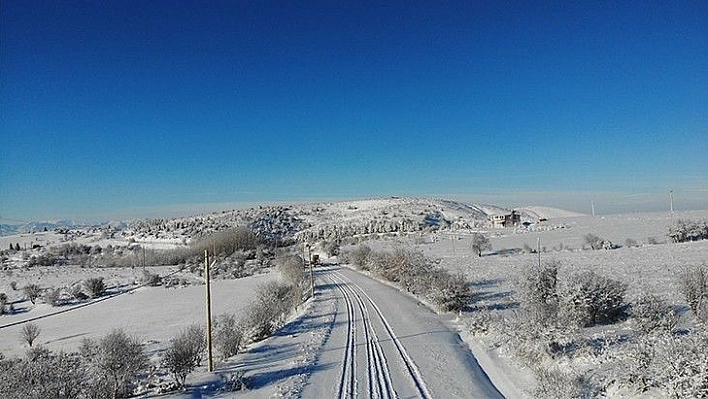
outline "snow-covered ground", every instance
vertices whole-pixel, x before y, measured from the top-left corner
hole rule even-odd
[[[15,315],[4,315],[0,317],[0,351],[6,355],[22,355],[28,346],[21,340],[21,330],[24,324],[11,324],[41,316],[48,316],[32,321],[42,329],[36,342],[54,351],[72,351],[77,349],[84,338],[100,338],[114,329],[121,329],[140,338],[151,351],[163,349],[169,341],[183,329],[193,324],[204,324],[205,316],[205,287],[197,285],[170,287],[141,287],[136,290],[74,309],[39,304]],[[258,285],[275,278],[275,274],[266,274],[234,280],[220,280],[212,282],[213,314],[232,313],[238,314],[251,300]],[[69,310],[58,314],[50,315],[63,310]]]

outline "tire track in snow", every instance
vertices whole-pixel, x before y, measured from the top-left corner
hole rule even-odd
[[[390,338],[396,348],[398,353],[410,376],[418,392],[422,398],[430,399],[431,395],[424,381],[420,372],[400,341],[380,309],[372,298],[358,285],[350,279],[337,271],[332,271],[332,274],[335,276],[347,286],[352,285],[356,290],[350,288],[356,297],[365,297],[376,313],[381,321],[387,334]]]
[[[367,358],[367,382],[369,389],[369,396],[375,398],[389,398],[396,397],[389,371],[380,341],[373,326],[368,308],[366,304],[359,294],[353,289],[342,278],[330,275],[330,279],[338,288],[342,294],[347,304],[348,314],[350,318],[350,324],[356,324],[353,302],[355,301],[358,307],[362,322]],[[348,370],[356,370],[356,360],[348,366],[345,360],[342,372],[341,382],[345,382],[345,376],[355,377],[354,374],[347,374]],[[340,382],[340,388],[339,397],[350,395],[354,392],[350,390],[344,390],[345,385]],[[350,350],[349,345],[345,349],[345,359],[347,359],[346,352]],[[354,380],[349,386],[355,386]]]
[[[355,386],[356,380],[355,376],[356,366],[356,330],[354,308],[351,300],[349,296],[339,283],[334,280],[334,278],[330,277],[331,282],[341,291],[345,301],[347,316],[347,327],[346,342],[340,380],[338,390],[338,398],[355,397]]]

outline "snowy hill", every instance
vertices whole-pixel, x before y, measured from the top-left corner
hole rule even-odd
[[[202,215],[167,219],[147,219],[134,222],[123,231],[123,236],[147,241],[162,240],[176,241],[189,240],[207,235],[215,231],[241,226],[247,227],[261,236],[272,238],[295,238],[299,240],[330,240],[359,235],[410,232],[452,229],[473,229],[487,227],[489,215],[512,212],[510,209],[488,204],[470,204],[444,199],[410,198],[389,197],[346,201],[298,204],[279,206],[261,206],[247,209],[229,210]],[[518,210],[523,220],[535,222],[542,218],[548,219],[563,216],[578,215],[571,212],[550,208],[530,207]]]
[[[259,236],[270,238],[294,238],[300,240],[329,240],[358,235],[444,230],[474,229],[486,227],[490,215],[511,212],[511,209],[489,204],[471,204],[445,199],[410,198],[389,197],[335,202],[309,203],[278,206],[261,206],[245,209],[235,209],[199,215],[172,218],[142,219],[131,222],[111,221],[89,226],[75,221],[63,220],[17,224],[5,224],[1,226],[3,235],[60,230],[81,230],[96,232],[107,230],[118,232],[125,239],[132,238],[142,242],[162,242],[179,243],[206,236],[214,232],[239,226],[251,228]],[[534,206],[515,210],[521,214],[522,221],[536,222],[540,219],[580,216],[576,213],[547,207]]]

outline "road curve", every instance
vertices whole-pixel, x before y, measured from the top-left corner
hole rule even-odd
[[[457,334],[446,326],[442,318],[409,296],[393,288],[352,270],[335,266],[320,269],[317,274],[318,296],[334,303],[335,320],[330,336],[320,350],[320,361],[340,366],[319,370],[310,375],[300,397],[373,398],[498,398],[502,397]]]

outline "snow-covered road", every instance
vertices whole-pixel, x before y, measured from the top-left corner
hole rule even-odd
[[[477,398],[502,397],[457,334],[446,326],[444,320],[419,302],[393,288],[347,268],[327,267],[318,271],[318,306],[325,306],[335,313],[331,332],[317,353],[318,363],[339,366],[315,368],[309,377],[300,397],[355,397],[390,398],[473,397]]]

